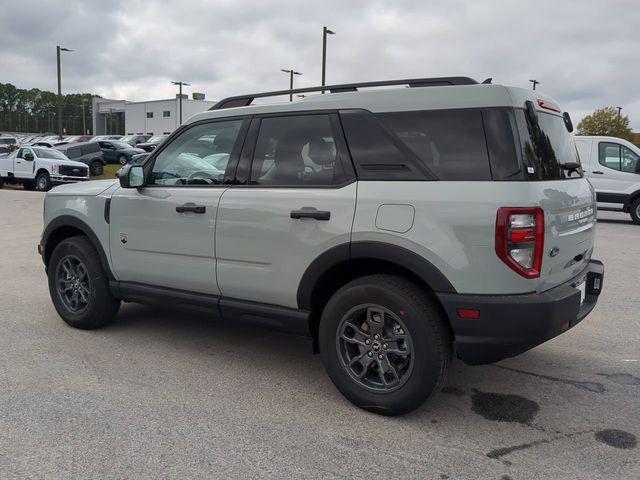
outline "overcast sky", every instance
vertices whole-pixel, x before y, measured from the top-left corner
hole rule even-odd
[[[530,88],[529,78],[542,82],[538,88],[557,99],[576,121],[597,107],[622,105],[635,130],[640,130],[640,6],[638,0],[578,1],[486,1],[428,0],[405,1],[328,0],[311,2],[275,0],[145,1],[53,1],[15,0],[3,2],[0,32],[0,82],[10,82],[21,88],[56,89],[55,48],[57,44],[76,50],[63,56],[63,92],[90,92],[110,98],[142,100],[174,97],[177,89],[169,81],[182,80],[193,84],[185,92],[205,92],[208,99],[216,100],[229,95],[288,87],[288,77],[279,69],[293,67],[305,75],[295,78],[298,87],[320,84],[322,25],[326,25],[337,33],[328,39],[327,83],[466,74],[481,81],[490,76],[497,83]]]

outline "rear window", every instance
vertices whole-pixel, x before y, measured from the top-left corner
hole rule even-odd
[[[83,155],[99,152],[100,148],[98,144],[94,142],[90,143],[88,143],[83,145],[80,147]]]
[[[386,113],[377,115],[382,121],[422,162],[440,180],[492,180],[481,110],[477,109],[460,110],[442,110]]]
[[[572,137],[566,128],[565,123],[562,117],[548,113],[538,112],[538,125],[534,127],[523,109],[516,109],[515,113],[520,140],[522,162],[526,169],[526,174],[529,180],[552,180],[581,178],[583,174],[574,171],[570,172],[561,167],[561,163],[574,162],[581,163]]]

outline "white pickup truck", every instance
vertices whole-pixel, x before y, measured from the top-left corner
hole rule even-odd
[[[14,184],[21,184],[28,190],[48,191],[55,185],[89,180],[88,168],[86,164],[70,160],[58,150],[42,147],[22,147],[8,155],[0,158],[0,189],[5,183]]]

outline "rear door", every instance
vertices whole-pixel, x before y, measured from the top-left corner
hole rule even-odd
[[[138,189],[119,189],[112,195],[110,210],[110,247],[114,271],[119,280],[213,295],[219,295],[215,269],[216,262],[215,229],[219,200],[228,187],[223,182],[225,171],[207,161],[210,155],[224,155],[232,159],[239,154],[248,120],[236,119],[201,122],[188,127],[162,148],[145,166],[146,185]],[[212,140],[221,135],[230,137],[226,151],[217,150]]]
[[[304,272],[318,256],[335,246],[349,244],[356,203],[356,184],[336,112],[313,112],[306,114],[263,116],[253,120],[237,172],[237,184],[223,193],[220,203],[216,227],[217,273],[220,290],[223,296],[238,299],[297,308],[297,290]]]
[[[516,109],[516,117],[522,149],[522,160],[527,169],[531,181],[526,184],[530,190],[532,198],[537,199],[545,214],[545,231],[542,270],[538,290],[543,291],[570,280],[582,270],[592,255],[595,233],[596,213],[594,194],[588,180],[579,172],[566,170],[560,167],[562,163],[579,162],[579,157],[573,139],[567,130],[562,116],[542,111],[538,111],[538,125],[533,125],[525,111]]]

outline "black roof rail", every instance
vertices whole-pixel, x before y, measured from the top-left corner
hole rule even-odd
[[[319,92],[328,91],[333,93],[358,91],[358,88],[376,87],[400,85],[406,85],[410,87],[446,86],[465,85],[474,85],[479,83],[475,80],[468,77],[436,77],[432,78],[423,78],[379,81],[308,87],[289,90],[283,90],[243,95],[225,98],[214,105],[208,110],[214,110],[244,106],[250,105],[255,98],[259,98],[297,94],[302,93]]]

